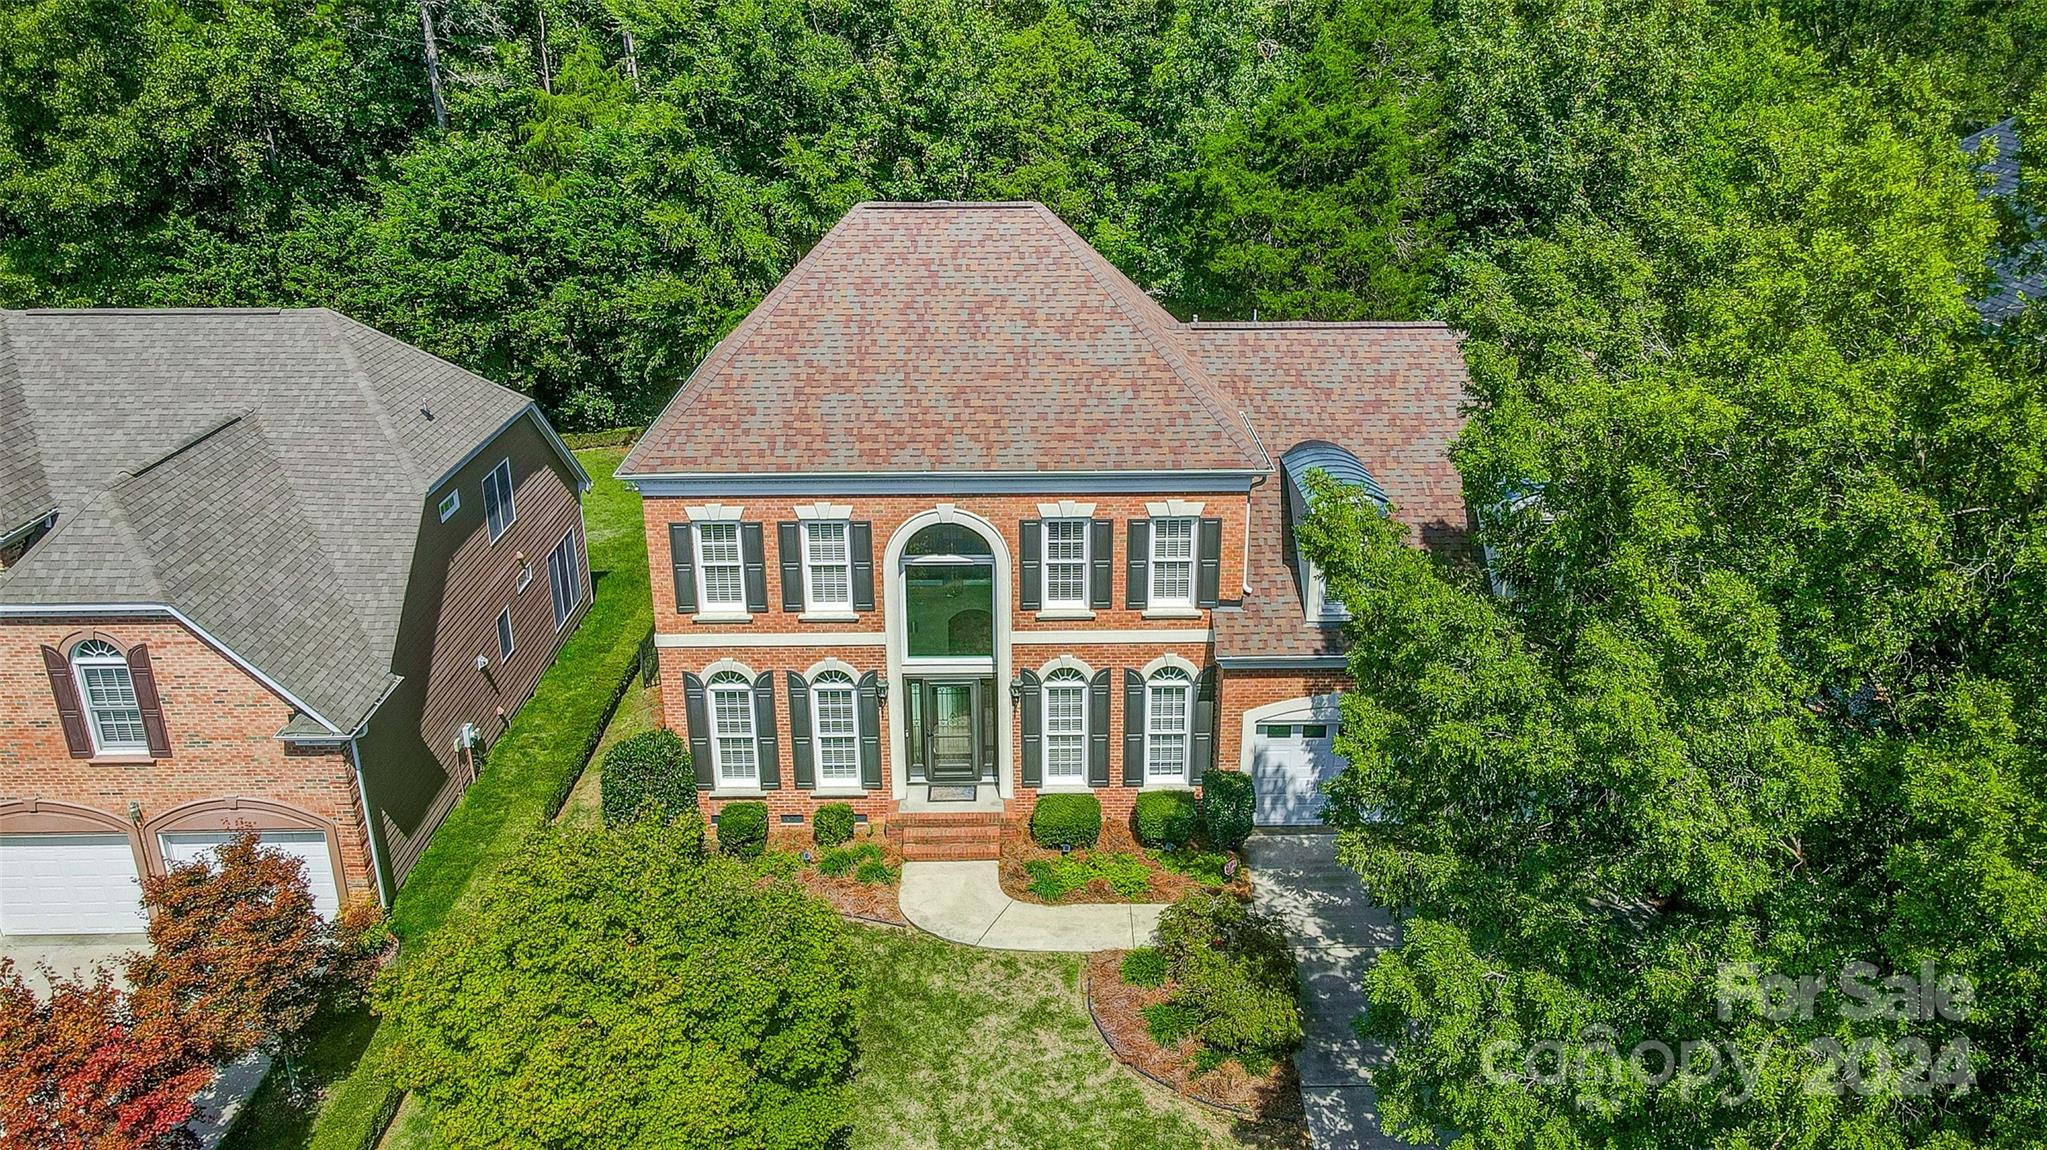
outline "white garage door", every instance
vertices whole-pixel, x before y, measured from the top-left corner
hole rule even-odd
[[[265,831],[258,834],[260,845],[303,860],[306,879],[317,911],[321,916],[332,919],[338,910],[338,896],[327,839],[322,831]],[[191,861],[213,850],[233,837],[229,832],[165,834],[161,836],[162,850],[167,866]]]
[[[0,933],[19,935],[80,935],[141,933],[147,930],[134,855],[129,838],[116,834],[37,834],[0,836]]]
[[[1256,799],[1255,821],[1262,826],[1319,825],[1324,799],[1320,785],[1335,776],[1346,764],[1333,750],[1333,722],[1258,722],[1252,738],[1252,768]]]

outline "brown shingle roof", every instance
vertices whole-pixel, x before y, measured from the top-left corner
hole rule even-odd
[[[702,364],[624,462],[620,475],[959,472],[1075,472],[1149,470],[1265,470],[1271,464],[1245,427],[1239,405],[1186,343],[1182,326],[1040,204],[872,204],[851,210]]]

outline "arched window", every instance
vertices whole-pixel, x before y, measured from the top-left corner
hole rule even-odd
[[[96,750],[104,754],[148,754],[148,741],[130,669],[122,652],[110,643],[100,639],[87,639],[73,648],[71,659]]]
[[[841,671],[823,671],[811,681],[811,711],[820,785],[831,787],[857,787],[859,783],[858,723],[854,680]]]
[[[759,770],[754,713],[753,688],[744,675],[731,671],[723,671],[711,677],[707,686],[712,732],[712,744],[719,786],[753,788],[759,786]]]
[[[907,633],[907,655],[912,658],[994,657],[994,571],[992,546],[977,532],[960,524],[938,523],[919,530],[906,544],[903,559]]]
[[[1044,707],[1044,780],[1046,784],[1085,784],[1087,776],[1087,679],[1078,669],[1063,667],[1051,672],[1043,681]]]
[[[1145,782],[1187,782],[1192,695],[1192,679],[1183,669],[1167,666],[1153,672],[1147,683]]]

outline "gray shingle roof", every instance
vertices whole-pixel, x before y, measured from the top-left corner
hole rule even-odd
[[[0,312],[0,413],[10,414],[1,437],[30,438],[34,466],[0,462],[0,509],[31,508],[44,497],[61,511],[57,528],[0,578],[0,607],[144,603],[172,606],[344,731],[362,721],[386,692],[424,499],[447,475],[533,405],[526,398],[325,309],[283,310]]]
[[[1978,301],[1978,308],[1984,318],[1996,323],[2019,312],[2030,301],[2047,298],[2047,252],[2035,249],[1990,260],[1994,278],[1984,298]],[[1986,196],[2005,199],[2015,197],[2021,189],[2020,144],[2015,118],[2008,118],[1964,138],[1961,143],[1963,151],[1974,157],[1989,143],[1996,153],[1979,164],[1977,170],[1987,178]]]

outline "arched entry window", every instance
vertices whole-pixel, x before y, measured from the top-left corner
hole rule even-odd
[[[992,658],[994,653],[994,557],[989,543],[975,531],[961,524],[939,523],[920,529],[906,544],[902,559],[907,640],[906,653],[911,658]]]

